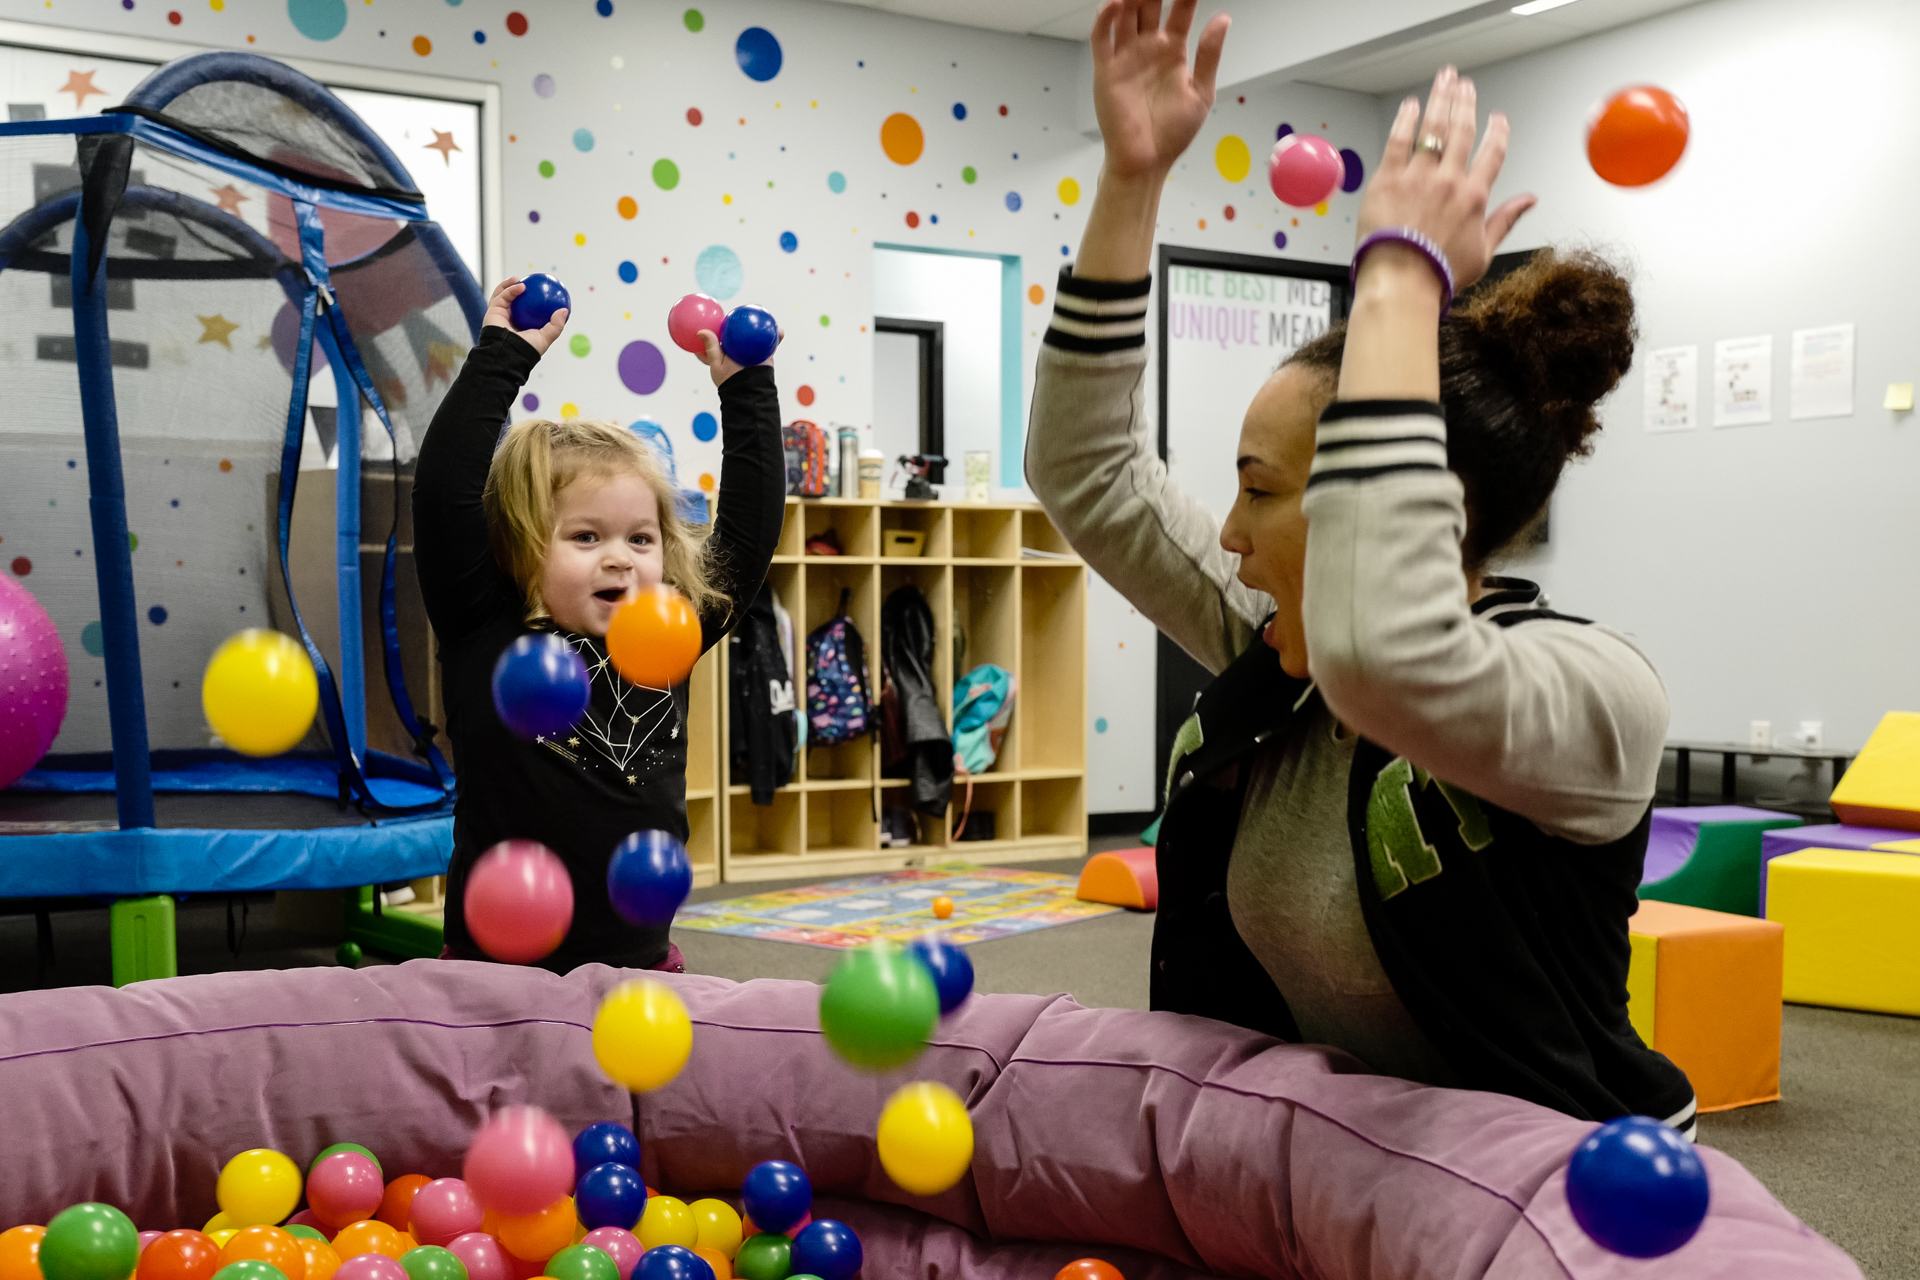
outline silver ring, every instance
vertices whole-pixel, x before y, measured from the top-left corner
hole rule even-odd
[[[1427,134],[1418,141],[1416,150],[1426,153],[1431,153],[1435,159],[1439,159],[1443,154],[1445,147],[1444,141],[1440,136],[1433,134]]]

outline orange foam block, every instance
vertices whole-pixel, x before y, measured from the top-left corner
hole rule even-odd
[[[1833,790],[1830,805],[1843,824],[1920,831],[1920,713],[1892,712],[1886,714]]]
[[[1157,909],[1157,875],[1154,847],[1140,847],[1095,854],[1084,866],[1078,882],[1077,897],[1082,900],[1149,911]]]
[[[1629,1016],[1642,1039],[1685,1071],[1693,1085],[1701,1113],[1778,1100],[1785,929],[1772,921],[1647,899],[1629,922],[1632,957],[1629,979]]]

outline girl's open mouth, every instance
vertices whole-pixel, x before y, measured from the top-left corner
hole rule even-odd
[[[597,598],[609,603],[619,603],[625,595],[624,589],[613,588],[596,591],[594,594]]]

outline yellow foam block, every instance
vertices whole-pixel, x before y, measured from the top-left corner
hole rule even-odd
[[[1920,1016],[1920,859],[1910,854],[1815,848],[1775,857],[1770,863],[1767,916],[1786,927],[1784,998],[1788,1001]]]
[[[1832,792],[1830,805],[1843,823],[1920,831],[1920,713],[1888,712]]]
[[[1700,1112],[1715,1112],[1779,1099],[1783,930],[1779,924],[1746,916],[1654,900],[1643,901],[1630,921],[1629,1020],[1644,1042],[1680,1066],[1694,1086]]]
[[[1872,846],[1873,850],[1909,854],[1920,854],[1920,839],[1914,839],[1877,843]]]

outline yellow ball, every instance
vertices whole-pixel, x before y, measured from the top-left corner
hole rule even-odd
[[[235,1225],[225,1212],[218,1212],[201,1229],[203,1234],[209,1234],[221,1230],[238,1230]]]
[[[251,629],[239,632],[220,645],[205,670],[202,692],[203,708],[209,724],[229,748],[246,755],[267,756],[278,754],[296,746],[307,734],[318,705],[318,684],[309,656],[295,640],[277,631]]]
[[[232,1158],[222,1170],[216,1185],[216,1199],[230,1226],[236,1228],[276,1224],[286,1219],[298,1205],[302,1189],[302,1179],[297,1166],[286,1155],[267,1149],[250,1149]]]
[[[696,1247],[710,1249],[732,1258],[738,1252],[742,1239],[743,1226],[740,1216],[731,1206],[720,1200],[708,1198],[695,1201],[689,1207],[697,1227]]]
[[[593,1030],[593,1048],[597,1061],[612,1080],[635,1092],[651,1091],[671,1081],[683,1067],[691,1051],[692,1027],[685,1005],[670,987],[653,979],[624,982],[608,994],[596,1015]]]
[[[969,1169],[974,1145],[973,1128],[964,1103],[950,1088],[936,1083],[915,1081],[893,1093],[882,1112],[877,1133],[878,1155],[884,1169],[897,1185],[912,1194],[926,1196],[938,1194],[954,1186]]]
[[[693,1212],[684,1202],[669,1196],[649,1196],[636,1233],[644,1250],[670,1244],[692,1248],[698,1241],[698,1229]]]
[[[217,1248],[223,1251],[227,1243],[235,1236],[239,1234],[239,1229],[228,1227],[204,1232]]]

